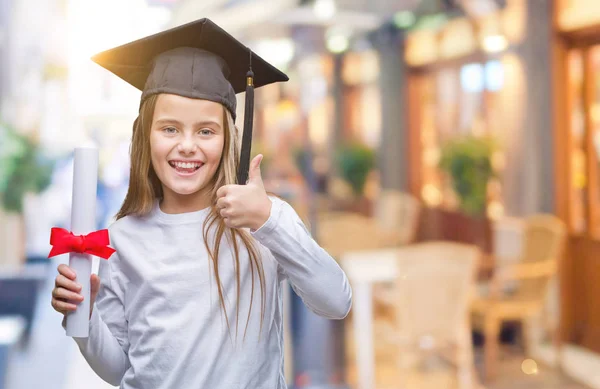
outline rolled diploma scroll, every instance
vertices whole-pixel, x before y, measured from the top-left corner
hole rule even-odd
[[[75,148],[74,160],[73,187],[71,222],[71,230],[74,235],[85,235],[95,230],[96,202],[98,167],[98,148]],[[67,315],[66,328],[66,335],[72,337],[88,337],[89,333],[90,301],[90,281],[92,266],[92,254],[70,253],[69,265],[76,274],[76,282],[82,285],[81,294],[84,298],[82,302],[77,305],[77,309]]]

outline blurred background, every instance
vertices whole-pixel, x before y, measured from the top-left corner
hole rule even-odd
[[[335,363],[319,372],[301,371],[299,347],[311,340],[298,335],[297,316],[286,310],[286,376],[290,387],[405,388],[600,388],[600,274],[597,267],[600,247],[600,1],[591,0],[0,0],[0,389],[63,389],[111,387],[95,376],[60,326],[61,316],[49,306],[57,264],[68,263],[68,255],[47,259],[51,226],[70,228],[73,148],[93,144],[100,150],[97,208],[98,229],[110,225],[125,196],[128,180],[130,131],[138,109],[140,92],[90,61],[92,54],[201,17],[208,17],[291,77],[289,82],[256,89],[253,155],[263,153],[262,174],[268,189],[291,203],[312,231],[314,238],[334,256],[348,275],[354,291],[351,315],[326,335],[338,339],[319,350]],[[243,93],[237,106],[243,111]]]

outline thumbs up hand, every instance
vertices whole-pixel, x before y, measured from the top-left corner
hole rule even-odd
[[[249,171],[249,178],[246,185],[225,185],[218,189],[217,194],[217,208],[227,227],[234,228],[249,228],[252,230],[258,230],[269,218],[271,209],[271,202],[265,190],[261,175],[260,164],[263,158],[263,154],[259,154],[251,161]]]

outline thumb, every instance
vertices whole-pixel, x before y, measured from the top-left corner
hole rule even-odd
[[[95,300],[99,290],[100,286],[100,279],[97,274],[92,274],[90,278],[90,318],[91,318]]]
[[[91,284],[90,285],[90,295],[91,299],[90,301],[90,305],[93,305],[94,303],[100,287],[100,279],[97,274],[92,274],[90,280]]]
[[[261,172],[260,167],[261,161],[262,163],[263,155],[259,154],[251,161],[249,171],[249,182],[262,182]]]

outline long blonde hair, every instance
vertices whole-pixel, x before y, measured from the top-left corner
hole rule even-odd
[[[255,272],[257,272],[261,291],[261,317],[260,326],[262,330],[266,298],[265,293],[265,280],[264,271],[258,249],[255,245],[253,237],[246,230],[231,228],[226,226],[216,207],[217,191],[222,185],[237,184],[237,171],[240,159],[240,136],[229,111],[223,106],[223,119],[225,134],[223,151],[219,165],[209,184],[211,208],[203,226],[204,243],[209,254],[218,288],[221,307],[230,333],[231,331],[219,273],[219,261],[220,243],[224,235],[233,248],[235,256],[236,284],[237,290],[236,315],[236,339],[239,320],[240,280],[240,242],[248,252],[252,280],[251,284],[252,288],[244,338],[248,327],[254,298]],[[153,95],[146,99],[140,108],[140,114],[134,122],[130,154],[131,159],[130,176],[128,191],[122,206],[116,216],[117,220],[128,215],[142,216],[148,214],[152,209],[155,201],[163,197],[162,185],[151,164],[150,141],[150,133],[153,117],[158,95]],[[215,239],[211,248],[209,245],[209,231],[215,228]]]

